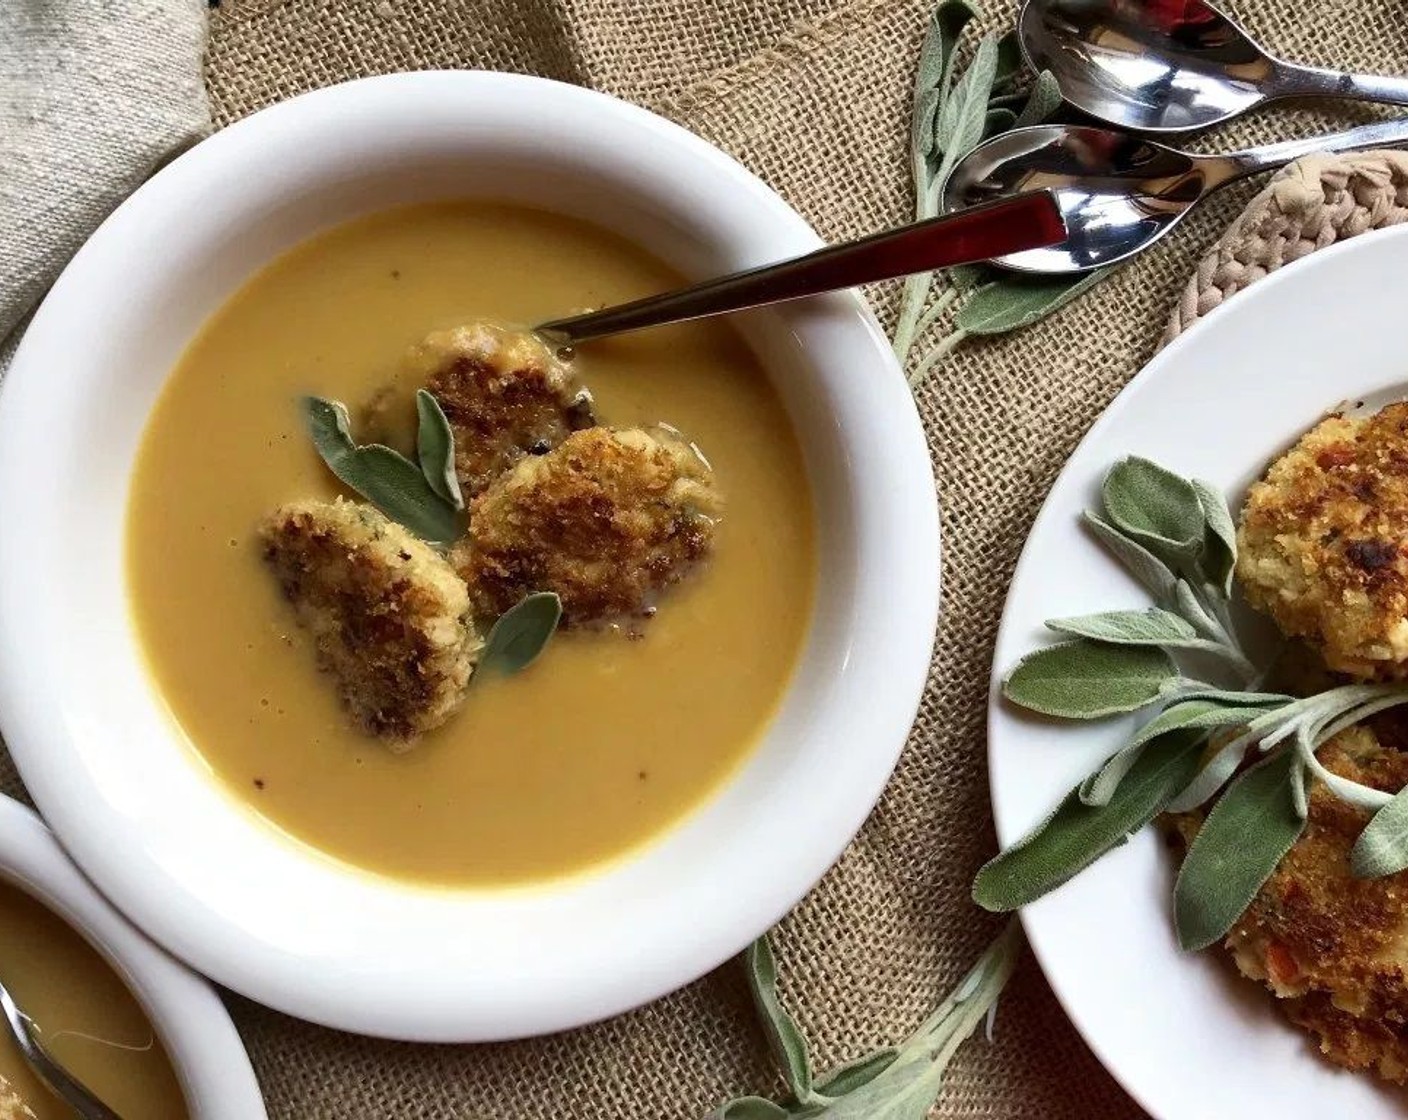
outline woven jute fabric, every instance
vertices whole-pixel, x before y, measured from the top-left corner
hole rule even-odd
[[[972,875],[995,848],[986,799],[984,725],[992,644],[1008,578],[1030,522],[1052,478],[1089,424],[1154,350],[1176,303],[1175,331],[1269,269],[1344,235],[1401,219],[1404,205],[1401,162],[1383,157],[1303,169],[1299,200],[1281,181],[1211,254],[1198,257],[1254,195],[1254,184],[1227,190],[1154,250],[1051,319],[1011,337],[964,344],[918,394],[943,504],[945,609],[928,689],[904,756],[877,810],[836,867],[775,933],[785,988],[822,1067],[904,1036],[942,996],[1000,928],[968,901]],[[731,152],[775,187],[829,239],[847,238],[906,219],[912,205],[905,146],[910,80],[930,0],[225,0],[212,14],[207,80],[218,125],[290,95],[358,76],[401,69],[482,67],[530,72],[596,87],[666,114]],[[779,1090],[736,967],[729,966],[642,1010],[578,1032],[503,1046],[401,1046],[310,1027],[232,996],[230,1005],[249,1047],[275,1118],[465,1117],[498,1120],[689,1120],[731,1094]],[[994,1044],[977,1041],[960,1052],[936,1116],[1088,1120],[1142,1115],[1087,1051],[1029,960],[1002,1001]],[[1408,32],[1398,0],[1243,0],[1234,13],[1284,55],[1388,72],[1408,70]],[[1308,133],[1364,117],[1365,110],[1338,110],[1334,119],[1302,109],[1263,114],[1207,140],[1212,148]],[[1157,1046],[1159,1031],[1197,1027],[1163,1022],[1151,1000],[1148,1045]],[[1014,11],[1004,2],[985,15],[987,27],[1009,24]],[[871,293],[882,317],[894,316],[894,290]],[[1091,914],[1091,952],[1100,951],[1100,915]],[[777,813],[805,813],[805,805],[778,805]]]

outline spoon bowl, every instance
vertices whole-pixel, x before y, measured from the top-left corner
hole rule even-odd
[[[1018,36],[1025,57],[1034,70],[1050,69],[1068,103],[1099,120],[1136,131],[1162,133],[1197,130],[1225,122],[1269,100],[1294,96],[1332,96],[1408,105],[1408,80],[1337,72],[1294,64],[1272,57],[1235,22],[1204,0],[1180,0],[1175,5],[1141,0],[1026,0],[1019,15]]]
[[[1075,273],[1118,263],[1139,252],[1167,234],[1201,197],[1228,177],[1219,160],[1193,156],[1135,136],[1096,127],[1045,125],[1006,132],[979,146],[956,166],[945,187],[943,204],[946,211],[1035,190],[1048,190],[1055,196],[1068,232],[1063,243],[1003,256],[998,262],[1013,270],[1045,274]]]

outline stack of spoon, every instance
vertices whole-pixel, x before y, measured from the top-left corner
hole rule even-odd
[[[1112,127],[1055,124],[1013,129],[982,143],[957,164],[944,189],[945,211],[1043,189],[1053,192],[1067,227],[1067,238],[1056,244],[999,257],[996,263],[1023,272],[1052,275],[1077,273],[1127,260],[1163,237],[1201,200],[1224,185],[1316,152],[1344,152],[1408,144],[1408,120],[1384,121],[1328,135],[1216,155],[1187,153],[1139,135],[1187,132],[1216,126],[1267,102],[1290,97],[1331,96],[1408,106],[1408,79],[1365,76],[1296,65],[1271,56],[1227,16],[1202,0],[1165,4],[1149,0],[1026,0],[1019,17],[1018,38],[1027,62],[1035,71],[1050,70],[1069,106]]]

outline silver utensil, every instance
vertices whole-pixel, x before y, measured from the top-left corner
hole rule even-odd
[[[1220,155],[1186,153],[1138,136],[1096,126],[1046,125],[1015,129],[985,141],[957,164],[945,187],[943,210],[961,212],[963,207],[1041,189],[1054,192],[1066,223],[1067,237],[1058,244],[1001,257],[995,263],[1019,271],[1044,274],[1076,273],[1126,260],[1163,238],[1197,203],[1226,184],[1249,175],[1278,168],[1299,157],[1318,152],[1339,152],[1408,145],[1408,119],[1366,125],[1326,136],[1291,141]]]
[[[14,1039],[28,1065],[45,1085],[58,1097],[71,1107],[81,1120],[121,1120],[117,1113],[106,1106],[89,1090],[78,1081],[55,1059],[47,1051],[31,1028],[30,1021],[17,1006],[8,990],[0,982],[0,1007]]]
[[[594,338],[725,313],[1009,254],[1062,241],[1066,235],[1054,197],[1033,187],[1038,192],[965,209],[963,213],[938,217],[820,250],[801,257],[729,275],[686,288],[585,314],[541,324],[535,330],[558,345],[569,346]]]
[[[1023,51],[1034,70],[1050,69],[1067,101],[1079,109],[1110,124],[1150,133],[1199,129],[1223,122],[1266,101],[1287,97],[1332,96],[1408,106],[1408,79],[1360,75],[1293,64],[1270,56],[1233,21],[1203,0],[1026,0],[1019,17],[1018,32]]]

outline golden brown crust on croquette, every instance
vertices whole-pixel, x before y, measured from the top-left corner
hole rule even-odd
[[[339,499],[329,502],[308,500],[288,503],[272,513],[259,528],[264,556],[296,613],[299,624],[311,634],[321,666],[336,679],[344,705],[361,727],[400,750],[410,746],[418,736],[442,724],[460,704],[480,645],[470,621],[468,590],[442,555],[370,506]]]
[[[561,443],[571,432],[591,424],[590,397],[581,389],[566,363],[558,359],[544,343],[529,332],[516,332],[488,323],[474,323],[430,335],[413,350],[408,361],[410,375],[437,398],[455,434],[455,468],[466,498],[480,492],[495,478],[528,454],[540,454]]]
[[[1264,480],[1253,485],[1244,508],[1238,536],[1238,578],[1251,604],[1269,613],[1287,635],[1306,639],[1318,648],[1331,669],[1363,677],[1395,678],[1408,675],[1408,459],[1408,403],[1398,403],[1364,419],[1333,415],[1320,423],[1271,466]]]
[[[1306,829],[1228,935],[1226,945],[1243,974],[1267,985],[1290,1020],[1317,1037],[1322,1052],[1338,1065],[1370,1070],[1399,1083],[1408,1071],[1408,988],[1404,970],[1408,963],[1408,873],[1377,879],[1355,879],[1350,870],[1350,850],[1370,815],[1338,798],[1317,782],[1311,788]],[[1408,755],[1383,744],[1370,726],[1346,730],[1319,750],[1319,759],[1331,772],[1394,794],[1408,782]],[[1178,821],[1186,841],[1196,832],[1197,818],[1191,814]]]
[[[573,434],[548,454],[525,459],[481,494],[471,505],[469,536],[452,550],[451,559],[468,584],[475,609],[482,617],[497,617],[531,591],[554,591],[562,598],[564,626],[582,626],[647,616],[657,594],[706,556],[712,544],[719,502],[707,464],[682,440],[662,430],[592,428]]]

